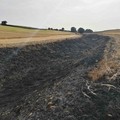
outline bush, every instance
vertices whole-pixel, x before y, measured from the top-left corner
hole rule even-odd
[[[75,27],[71,27],[71,32],[76,32],[76,28]]]
[[[66,29],[62,28],[61,30],[64,31]]]
[[[85,32],[84,28],[79,28],[78,31],[78,33],[84,33]]]
[[[2,20],[1,25],[7,25],[7,21],[3,21]]]
[[[57,31],[59,30],[57,29],[53,29]]]
[[[85,33],[93,33],[93,30],[89,29],[87,29],[86,28]]]

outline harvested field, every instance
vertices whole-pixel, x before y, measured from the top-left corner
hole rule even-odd
[[[81,36],[76,35],[73,33],[69,32],[65,32],[50,30],[36,30],[28,29],[13,27],[4,26],[0,26],[0,47],[10,47],[19,46],[17,47],[21,46],[22,47],[29,44],[29,45],[32,44],[37,44],[35,43],[40,44],[38,43],[42,44],[46,43],[53,42],[60,40],[60,41],[66,39],[79,37]]]
[[[34,37],[47,37],[52,36],[56,35],[54,36],[59,35],[73,35],[73,33],[69,32],[54,31],[53,29],[53,31],[49,30],[36,30],[20,28],[15,27],[1,26],[0,24],[0,39],[8,39],[23,38],[28,38],[33,36]]]
[[[119,120],[120,116],[120,80],[119,75],[120,69],[119,65],[120,61],[119,48],[120,48],[119,35],[111,36],[110,34],[100,33],[100,35],[96,34],[86,34],[81,37],[65,39],[59,41],[57,40],[51,42],[35,44],[29,44],[25,46],[3,47],[0,48],[0,100],[0,120]]]

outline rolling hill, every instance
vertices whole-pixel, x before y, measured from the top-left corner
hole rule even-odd
[[[12,46],[16,45],[14,46],[19,45],[17,46],[22,45],[22,46],[24,45],[33,43],[31,44],[33,44],[37,42],[38,43],[45,43],[50,41],[48,40],[52,41],[61,40],[68,38],[75,37],[79,37],[73,33],[69,32],[64,32],[52,30],[44,30],[34,29],[30,28],[32,29],[27,29],[19,27],[4,26],[0,26],[0,44],[1,48],[3,45],[3,47],[7,46],[11,47],[10,46],[14,47]]]
[[[53,31],[41,31],[21,29],[20,28],[2,27],[0,25],[0,43],[2,47],[0,47],[0,120],[119,120],[120,116],[120,101],[120,38],[118,30],[104,32],[89,34],[80,35],[76,35],[72,33]],[[25,44],[24,40],[27,38],[31,38],[31,41]],[[8,44],[2,41],[8,40]],[[34,32],[35,34],[30,37]],[[19,43],[16,41],[20,41]]]

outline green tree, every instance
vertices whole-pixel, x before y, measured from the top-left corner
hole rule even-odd
[[[79,28],[78,31],[78,33],[84,33],[85,32],[84,28]]]
[[[87,29],[86,28],[85,33],[93,33],[93,30],[89,29]]]
[[[1,25],[7,25],[7,21],[3,21],[2,20]]]
[[[66,29],[62,28],[61,30],[64,31]]]
[[[71,32],[76,32],[76,28],[75,27],[71,27]]]

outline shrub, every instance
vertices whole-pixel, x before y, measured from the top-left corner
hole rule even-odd
[[[76,28],[75,27],[71,27],[71,32],[76,32]]]
[[[64,31],[66,29],[62,28],[61,30]]]
[[[93,30],[89,29],[87,29],[86,28],[85,33],[93,33]]]
[[[7,25],[7,21],[3,21],[2,20],[1,25]]]
[[[79,28],[78,31],[78,33],[84,33],[85,32],[84,28]]]

